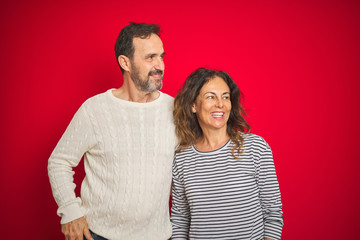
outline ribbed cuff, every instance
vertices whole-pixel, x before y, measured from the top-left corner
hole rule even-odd
[[[271,238],[269,239],[279,240],[281,239],[282,229],[283,225],[282,222],[272,222],[271,224],[267,223],[266,225],[265,223],[264,236],[264,237]]]
[[[84,215],[81,210],[79,202],[75,202],[71,204],[70,204],[65,207],[59,208],[57,213],[58,213],[59,216],[61,216],[61,224],[65,224],[79,218],[84,216]]]

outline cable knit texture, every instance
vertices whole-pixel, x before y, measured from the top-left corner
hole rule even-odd
[[[168,239],[171,235],[171,226],[168,205],[171,182],[171,170],[176,140],[172,118],[173,98],[161,92],[159,98],[149,103],[139,103],[122,100],[114,97],[111,89],[106,92],[95,96],[87,100],[77,112],[51,155],[48,165],[48,172],[54,197],[59,207],[57,212],[61,218],[61,224],[69,222],[80,217],[85,216],[91,230],[107,239]],[[81,198],[75,197],[72,168],[78,165],[83,155],[86,175],[81,185]]]

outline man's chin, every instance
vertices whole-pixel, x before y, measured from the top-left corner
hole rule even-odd
[[[162,79],[163,80],[162,76],[161,78],[154,78],[151,85],[152,85],[153,88],[157,88],[158,90],[162,88],[163,83]]]
[[[156,84],[152,86],[148,89],[150,91],[147,91],[151,93],[157,91],[161,89],[163,85],[162,82],[160,84]]]

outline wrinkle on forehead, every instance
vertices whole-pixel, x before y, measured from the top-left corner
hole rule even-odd
[[[143,54],[141,55],[148,54],[161,54],[164,52],[163,45],[163,44],[159,36],[155,34],[151,34],[150,36],[146,38],[142,38],[138,37],[133,38],[134,54]]]

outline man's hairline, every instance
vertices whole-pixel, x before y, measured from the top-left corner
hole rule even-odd
[[[135,50],[134,40],[135,38],[142,39],[148,39],[153,35],[157,35],[159,38],[161,42],[162,42],[162,41],[159,34],[155,33],[150,33],[152,34],[147,35],[149,36],[143,35],[145,37],[138,36],[134,36],[132,39],[132,46],[133,52],[132,50],[131,56],[125,56],[128,57],[131,62],[133,61],[134,54],[136,49]],[[163,52],[159,55],[165,54],[165,50],[163,48]]]

